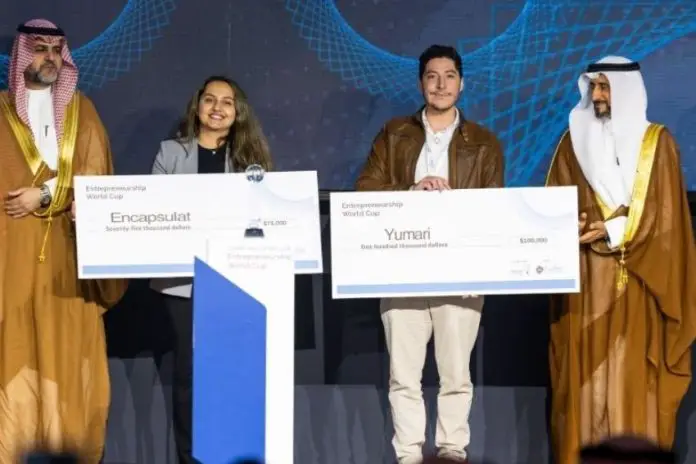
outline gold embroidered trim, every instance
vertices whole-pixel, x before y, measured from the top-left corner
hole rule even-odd
[[[79,96],[77,92],[72,98],[66,110],[63,137],[59,153],[57,183],[50,206],[42,211],[33,212],[36,217],[45,218],[47,225],[39,257],[40,262],[45,262],[45,251],[51,227],[53,216],[60,213],[66,209],[69,199],[69,192],[72,187],[73,169],[73,159],[76,142],[79,117]],[[33,139],[31,131],[19,118],[9,99],[9,95],[0,95],[0,107],[5,115],[18,142],[33,176],[32,187],[34,187],[39,176],[46,167]]]
[[[629,279],[625,264],[626,247],[636,235],[644,210],[658,141],[664,126],[657,124],[650,124],[644,136],[637,166],[627,221],[623,239],[620,249],[619,268],[617,276],[617,289],[622,290]],[[613,213],[596,193],[595,197],[605,219],[610,217]]]

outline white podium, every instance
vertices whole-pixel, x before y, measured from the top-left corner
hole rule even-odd
[[[206,255],[195,261],[193,299],[194,307],[193,455],[205,464],[228,464],[243,459],[254,459],[271,464],[293,464],[294,383],[294,268],[290,247],[274,246],[264,238],[239,238],[209,241]]]

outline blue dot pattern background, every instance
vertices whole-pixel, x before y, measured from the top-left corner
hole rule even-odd
[[[322,189],[351,189],[367,155],[374,136],[388,119],[416,111],[423,103],[417,87],[417,55],[431,43],[454,44],[463,56],[466,87],[460,105],[466,117],[493,130],[503,143],[507,161],[506,181],[510,186],[541,185],[559,137],[567,127],[568,113],[578,100],[577,78],[587,64],[612,53],[641,61],[648,91],[650,120],[666,124],[680,145],[683,166],[689,190],[696,190],[696,94],[691,83],[696,75],[696,2],[689,0],[555,0],[505,1],[429,0],[425,3],[403,0],[207,0],[204,4],[191,0],[121,0],[99,8],[88,0],[73,0],[70,7],[49,7],[37,0],[29,0],[24,4],[11,7],[8,15],[13,25],[32,17],[48,17],[69,32],[73,54],[81,70],[80,88],[94,98],[111,136],[118,173],[148,172],[160,140],[165,139],[197,86],[208,74],[229,73],[247,92],[269,138],[278,170],[317,169]],[[0,84],[6,85],[7,54],[0,56]],[[14,35],[13,26],[0,27],[5,36]]]

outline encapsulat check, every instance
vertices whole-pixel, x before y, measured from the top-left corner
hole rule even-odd
[[[554,293],[574,293],[579,291],[578,193],[575,187],[452,190],[441,192],[420,192],[413,191],[332,193],[330,197],[332,292],[335,299],[387,297]]]
[[[133,278],[188,277],[193,275],[195,256],[206,256],[206,241],[240,235],[255,240],[272,239],[276,242],[281,240],[291,246],[296,274],[322,273],[317,171],[267,172],[261,181],[251,181],[244,173],[161,176],[147,175],[105,176],[81,176],[75,178],[77,253],[79,278]]]

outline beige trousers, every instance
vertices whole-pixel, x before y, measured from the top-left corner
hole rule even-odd
[[[437,408],[436,446],[440,453],[448,456],[465,458],[470,439],[469,418],[473,395],[473,386],[470,373],[470,358],[478,333],[484,297],[439,297],[435,298],[389,298],[381,300],[381,313],[390,360],[389,398],[395,434],[392,442],[400,464],[420,463],[422,459],[422,448],[425,442],[426,416],[421,383],[428,341],[434,336],[435,358],[440,380]]]

